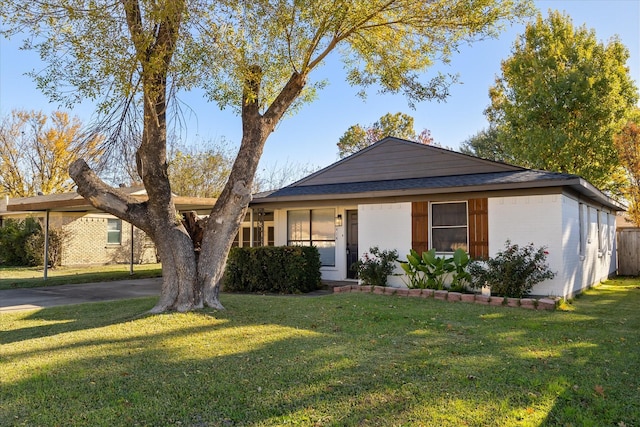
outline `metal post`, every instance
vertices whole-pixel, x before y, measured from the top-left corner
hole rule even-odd
[[[43,280],[47,281],[48,275],[48,267],[49,259],[48,255],[49,241],[49,223],[50,211],[46,209],[45,216],[45,224],[44,247],[44,275]]]
[[[253,247],[254,245],[254,225],[253,209],[251,208],[249,209],[250,213],[250,247]]]
[[[130,248],[130,275],[134,275],[134,266],[133,268],[134,262],[134,226],[135,225],[131,224],[131,230],[130,243],[131,241]]]

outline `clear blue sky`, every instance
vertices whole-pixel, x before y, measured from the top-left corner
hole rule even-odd
[[[263,167],[269,167],[287,162],[326,166],[337,159],[336,142],[349,126],[356,124],[369,125],[388,112],[403,112],[415,117],[415,130],[429,129],[436,141],[443,146],[457,149],[460,143],[486,126],[483,111],[489,103],[488,91],[500,69],[500,61],[510,56],[511,49],[517,35],[523,33],[524,25],[509,27],[497,40],[487,40],[463,47],[448,66],[437,66],[426,75],[439,71],[458,75],[462,83],[453,87],[449,99],[445,102],[420,103],[415,110],[410,109],[402,96],[378,95],[372,92],[365,102],[356,96],[357,89],[345,83],[341,63],[331,60],[312,77],[329,79],[330,85],[321,92],[314,103],[306,105],[294,116],[286,118],[268,140],[263,157]],[[632,77],[640,87],[640,0],[537,0],[536,5],[546,18],[548,9],[564,11],[571,17],[575,26],[585,25],[594,29],[599,40],[606,41],[616,34],[630,51],[631,56],[628,64]],[[58,105],[49,103],[24,73],[43,68],[36,54],[18,50],[19,41],[1,39],[0,44],[0,115],[7,115],[13,108],[41,110],[46,113],[59,109]],[[189,119],[186,138],[190,141],[213,140],[223,137],[238,144],[241,134],[241,121],[229,111],[221,111],[215,104],[206,104],[199,94],[183,94],[179,98],[195,112]],[[71,113],[88,123],[92,115],[92,106],[87,103],[76,107]]]

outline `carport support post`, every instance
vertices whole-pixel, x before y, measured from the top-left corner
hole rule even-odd
[[[250,247],[254,247],[254,215],[253,208],[251,208],[249,209],[250,215]]]
[[[49,223],[50,211],[46,209],[45,214],[45,222],[44,245],[44,275],[43,280],[47,281],[48,275],[48,264],[49,260],[48,258],[49,236]]]
[[[131,232],[130,243],[131,241],[130,248],[130,275],[134,275],[134,226],[135,225],[131,224]]]

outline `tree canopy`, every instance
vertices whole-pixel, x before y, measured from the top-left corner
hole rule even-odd
[[[67,112],[55,111],[49,116],[39,111],[21,111],[15,110],[1,120],[0,127],[0,192],[12,197],[24,197],[33,196],[40,192],[47,194],[60,193],[72,191],[75,186],[69,175],[68,166],[78,158],[90,158],[97,166],[102,153],[100,149],[101,137],[89,137],[83,133],[81,121],[76,117],[70,118]]]
[[[188,310],[206,305],[222,309],[218,296],[228,252],[247,210],[256,171],[266,141],[284,115],[311,100],[326,82],[311,80],[311,74],[333,51],[343,56],[349,82],[364,89],[372,86],[382,92],[403,93],[410,103],[446,97],[451,79],[442,75],[428,77],[423,73],[436,61],[447,61],[460,43],[497,35],[505,22],[530,14],[530,0],[386,0],[324,1],[260,0],[252,2],[191,0],[53,1],[0,0],[4,34],[29,33],[26,48],[37,49],[48,67],[32,75],[41,89],[53,99],[72,103],[84,98],[98,100],[103,119],[101,129],[114,141],[137,142],[136,165],[149,197],[144,204],[107,185],[82,161],[73,162],[70,170],[79,192],[95,206],[136,225],[152,238],[163,261],[163,286],[160,299],[153,311]],[[167,170],[167,123],[176,107],[172,97],[177,91],[202,88],[209,99],[222,107],[234,107],[242,118],[242,140],[228,179],[206,223],[201,248],[197,253],[185,227],[177,222]],[[128,138],[128,130],[135,129],[141,138]]]
[[[570,18],[558,12],[550,11],[547,20],[539,15],[516,40],[511,57],[502,62],[502,72],[490,90],[491,104],[486,113],[490,122],[498,131],[498,147],[521,166],[581,175],[599,188],[615,193],[621,184],[616,178],[619,165],[612,138],[622,127],[638,99],[638,91],[631,78],[626,63],[629,57],[628,50],[616,37],[606,43],[598,42],[595,32],[583,26],[575,29]]]
[[[377,121],[367,127],[357,124],[350,127],[339,140],[337,144],[340,158],[343,158],[360,150],[367,147],[385,137],[391,136],[430,145],[433,141],[429,130],[425,129],[419,134],[416,134],[414,127],[414,117],[399,112],[394,114],[388,113],[383,116]]]

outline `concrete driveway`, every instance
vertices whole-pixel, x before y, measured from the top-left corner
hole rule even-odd
[[[76,304],[90,302],[107,301],[148,296],[160,296],[162,278],[145,279],[127,280],[95,283],[89,284],[77,284],[35,288],[0,290],[0,313],[35,309],[63,305]]]

